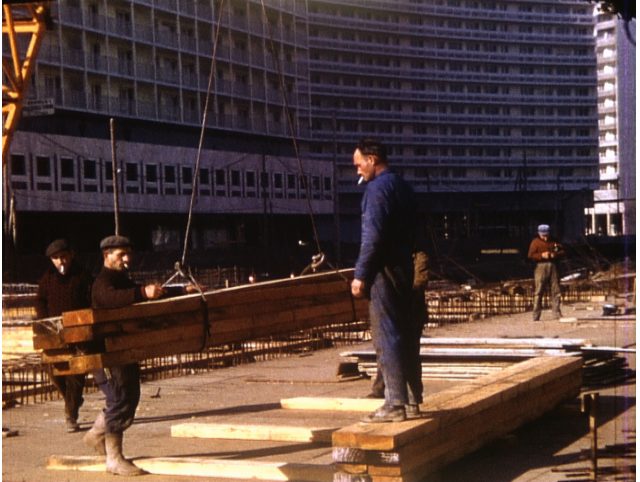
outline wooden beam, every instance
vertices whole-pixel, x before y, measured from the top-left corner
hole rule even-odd
[[[467,454],[499,436],[514,430],[523,424],[533,420],[563,401],[577,395],[580,391],[582,359],[575,357],[541,357],[517,363],[503,370],[451,388],[427,397],[421,406],[422,418],[398,423],[378,424],[352,424],[333,433],[333,457],[339,471],[334,480],[354,481],[357,474],[370,480],[393,480],[404,481],[421,480],[429,473]]]
[[[332,482],[334,470],[331,465],[259,461],[247,460],[227,460],[202,457],[155,457],[131,459],[137,466],[153,475],[173,475],[191,477],[198,477],[285,481]],[[48,470],[71,470],[95,472],[106,472],[105,456],[72,456],[54,455],[48,457],[46,465]]]
[[[376,411],[385,401],[380,399],[356,398],[341,398],[319,397],[293,397],[295,398],[281,399],[280,404],[283,409],[309,410],[332,411],[369,412]]]
[[[331,443],[331,435],[337,428],[298,427],[292,426],[270,425],[223,424],[217,423],[184,423],[171,426],[171,437],[190,438],[225,439],[244,440],[258,440],[319,443]]]

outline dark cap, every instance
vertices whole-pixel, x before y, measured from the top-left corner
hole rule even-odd
[[[100,243],[100,248],[104,250],[105,249],[121,248],[128,247],[132,247],[132,243],[127,237],[116,235],[112,235],[103,239]]]
[[[65,239],[57,239],[49,244],[46,249],[45,254],[47,257],[51,257],[60,252],[65,251],[70,251],[71,249],[68,243]]]

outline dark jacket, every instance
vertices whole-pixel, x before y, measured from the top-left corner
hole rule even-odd
[[[126,271],[118,271],[103,267],[94,282],[91,294],[91,306],[94,308],[118,308],[130,305],[137,302],[145,301],[144,291],[144,287],[136,283],[131,279]]]
[[[90,299],[92,279],[90,274],[75,260],[71,263],[68,273],[62,276],[52,264],[39,280],[35,305],[37,318],[59,316],[65,311],[70,311],[89,307],[91,303]]]
[[[412,255],[415,242],[415,233],[416,223],[414,194],[410,186],[400,176],[386,169],[368,183],[362,202],[361,239],[360,252],[356,263],[354,276],[370,285],[376,274],[390,268],[395,272],[405,277],[411,287],[413,279],[413,266]]]

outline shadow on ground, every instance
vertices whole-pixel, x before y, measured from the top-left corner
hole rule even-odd
[[[590,463],[590,439],[588,415],[581,412],[580,400],[576,399],[558,407],[544,416],[493,442],[473,453],[451,464],[428,477],[424,482],[511,482],[521,475],[536,468],[557,467],[552,470],[558,474],[558,481],[567,480],[574,482],[581,480],[594,480],[589,477]],[[603,447],[599,446],[598,455],[599,476],[615,477],[616,481],[635,481],[635,442]],[[635,397],[605,395],[601,395],[598,404],[598,428],[635,406]],[[584,446],[568,453],[557,454],[578,441],[584,437]],[[635,424],[628,432],[628,438],[635,441]],[[623,458],[628,460],[619,462]]]

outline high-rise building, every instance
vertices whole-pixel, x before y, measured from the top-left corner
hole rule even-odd
[[[598,75],[599,151],[599,173],[600,185],[594,193],[594,204],[592,208],[587,209],[587,233],[610,236],[635,235],[635,142],[635,20],[627,22],[611,14],[597,13],[596,30],[596,40]]]
[[[109,118],[115,118],[123,220],[149,250],[179,245],[198,157],[200,165],[194,244],[204,248],[270,241],[285,253],[291,240],[313,237],[308,214],[318,219],[317,231],[323,243],[357,244],[362,186],[357,186],[350,156],[359,137],[376,136],[388,144],[392,165],[416,188],[420,206],[435,238],[451,241],[483,239],[508,247],[507,239],[532,236],[535,224],[545,222],[570,241],[584,233],[584,210],[593,200],[592,190],[597,187],[598,123],[592,5],[581,0],[230,0],[222,4],[216,0],[61,0],[52,4],[53,29],[48,32],[40,53],[30,95],[53,104],[55,115],[24,118],[11,148],[10,177],[24,241],[33,232],[43,233],[30,244],[38,247],[61,227],[74,230],[78,219],[86,220],[95,236],[110,233],[113,191]],[[200,135],[206,104],[206,128],[201,150]]]

